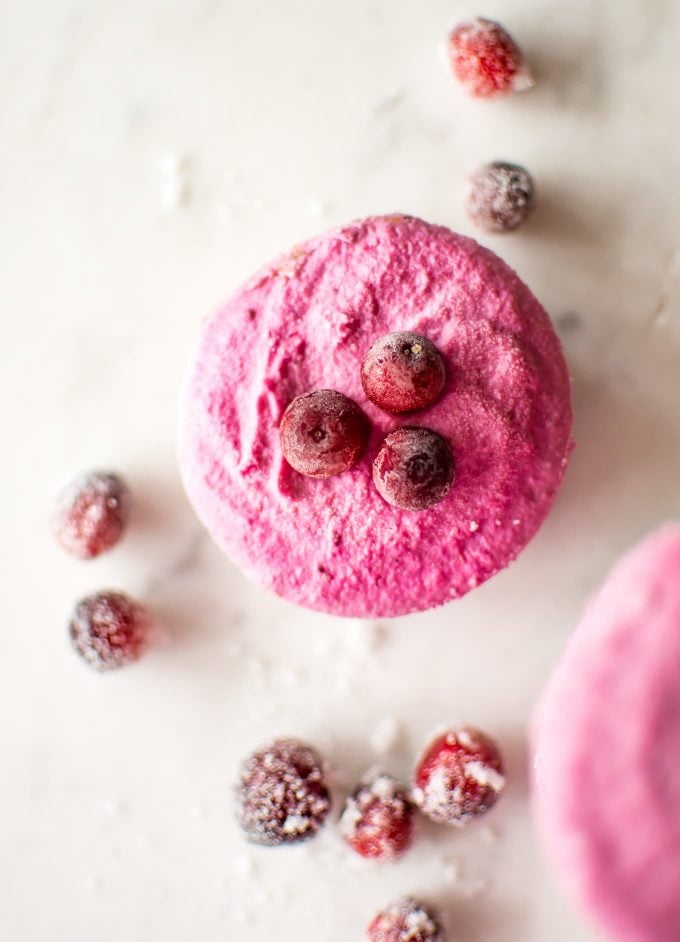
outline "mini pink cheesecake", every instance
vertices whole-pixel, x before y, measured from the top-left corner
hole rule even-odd
[[[316,610],[352,617],[388,617],[428,609],[463,595],[509,564],[535,533],[550,508],[567,464],[572,416],[568,372],[557,337],[543,308],[511,269],[495,255],[472,240],[414,218],[398,215],[359,220],[304,243],[260,271],[205,323],[183,393],[180,423],[180,465],[187,493],[200,518],[227,555],[252,579],[291,601]],[[289,466],[282,454],[278,425],[293,398],[317,389],[333,389],[355,401],[369,421],[370,435],[363,455],[348,471],[322,479],[307,477]],[[430,339],[444,358],[447,379],[435,404],[406,416],[387,413],[368,399],[361,382],[362,359],[376,339],[395,331],[411,331]],[[420,425],[442,436],[454,456],[455,480],[443,499],[426,510],[403,510],[388,503],[373,485],[372,464],[383,438],[395,428]]]
[[[604,929],[606,937],[617,942],[676,942],[680,937],[680,523],[656,531],[618,563],[587,610],[541,700],[536,717],[534,807],[546,850],[568,892]]]

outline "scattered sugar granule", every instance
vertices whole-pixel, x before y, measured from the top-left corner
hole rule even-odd
[[[385,635],[385,626],[378,622],[352,619],[345,628],[345,643],[350,654],[361,658],[374,654],[384,639]]]
[[[322,218],[326,216],[328,212],[328,204],[324,201],[316,197],[313,197],[308,200],[306,205],[307,211],[310,215],[316,218]]]
[[[233,869],[236,874],[243,877],[249,877],[254,875],[256,871],[256,866],[254,858],[250,855],[243,854],[236,858],[234,862]]]
[[[380,755],[385,755],[393,750],[396,746],[401,736],[401,728],[397,720],[393,717],[383,717],[373,731],[370,737],[370,742],[373,749]]]
[[[188,160],[185,156],[175,153],[167,153],[162,156],[159,162],[160,178],[160,195],[162,207],[168,211],[176,210],[187,203],[190,197],[189,174]]]
[[[235,908],[232,913],[234,921],[239,925],[244,926],[249,925],[253,923],[253,914],[246,910],[239,908]]]
[[[120,816],[125,810],[125,805],[122,801],[109,799],[105,799],[98,802],[98,806],[105,816],[111,818]]]

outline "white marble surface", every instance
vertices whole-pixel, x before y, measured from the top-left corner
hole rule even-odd
[[[584,942],[596,938],[560,898],[536,850],[527,812],[524,733],[531,705],[588,595],[618,552],[652,525],[680,511],[680,235],[679,142],[677,124],[679,5],[671,0],[572,0],[488,0],[482,9],[466,0],[248,0],[0,0],[0,288],[2,383],[3,602],[0,659],[2,778],[0,872],[2,937],[23,942],[177,942],[228,939],[343,942],[360,938],[372,911],[402,891],[419,892],[442,904],[454,942]],[[559,324],[574,374],[577,449],[563,490],[547,526],[513,567],[461,602],[373,630],[296,609],[253,588],[205,539],[180,490],[174,451],[176,397],[185,362],[202,317],[268,256],[331,224],[373,212],[405,210],[470,233],[461,203],[464,177],[479,162],[496,157],[525,163],[536,175],[541,201],[532,223],[519,234],[485,240],[520,271]],[[495,814],[461,834],[428,829],[403,863],[380,869],[352,860],[330,827],[314,845],[268,852],[244,846],[231,817],[229,786],[242,753],[275,733],[295,732],[319,744],[338,769],[338,794],[375,757],[383,719],[394,719],[400,734],[384,761],[402,775],[430,727],[456,717],[496,732],[508,753],[512,785]],[[165,642],[136,667],[110,676],[94,676],[71,654],[64,621],[79,594],[111,584],[146,598],[166,624]],[[441,67],[436,50],[450,22],[474,12],[497,16],[522,40],[537,75],[535,90],[501,104],[475,103],[463,98]],[[88,565],[62,556],[45,523],[61,481],[92,465],[117,467],[129,478],[136,500],[133,526],[118,550]]]

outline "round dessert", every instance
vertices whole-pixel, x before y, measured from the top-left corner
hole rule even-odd
[[[593,915],[611,939],[632,942],[676,942],[680,925],[680,656],[680,523],[654,533],[618,564],[587,611],[542,698],[536,717],[536,787],[533,801],[546,848],[569,892]]]
[[[227,554],[252,578],[290,600],[313,609],[353,617],[389,617],[429,608],[465,594],[511,562],[534,534],[550,508],[568,460],[571,423],[570,384],[559,342],[544,310],[512,270],[489,250],[444,228],[402,215],[360,220],[305,243],[258,273],[206,322],[182,397],[180,429],[180,462],[185,486],[198,515]],[[315,390],[334,390],[354,401],[370,422],[368,445],[350,469],[319,480],[293,470],[282,454],[279,427],[285,411],[294,398]],[[444,358],[446,384],[434,403],[402,420],[371,402],[362,385],[361,366],[367,352],[379,338],[401,330],[424,336]],[[436,504],[417,511],[389,504],[373,485],[372,464],[386,435],[405,425],[427,428],[440,436],[451,450],[456,480]]]
[[[82,475],[70,483],[59,496],[58,510],[54,524],[55,535],[61,547],[69,553],[81,559],[92,559],[112,549],[122,537],[128,522],[130,511],[130,491],[120,475],[110,472],[94,471]]]

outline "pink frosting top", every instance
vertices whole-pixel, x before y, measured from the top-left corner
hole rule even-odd
[[[560,345],[544,310],[517,276],[498,257],[469,239],[411,217],[389,216],[358,221],[307,242],[261,271],[205,323],[182,400],[179,455],[185,486],[199,516],[225,551],[248,575],[286,598],[311,608],[351,616],[392,616],[425,609],[462,595],[507,565],[530,539],[548,511],[564,471],[570,444],[571,413],[569,380]],[[282,413],[293,397],[316,388],[334,388],[358,402],[373,424],[366,454],[351,471],[323,480],[305,478],[290,468],[282,457],[277,429]],[[366,399],[359,376],[362,357],[376,338],[395,330],[412,330],[431,338],[445,358],[448,376],[444,393],[434,406],[405,417],[389,416]],[[402,511],[386,503],[373,486],[370,464],[385,433],[405,424],[420,424],[437,431],[449,442],[456,463],[456,480],[445,500],[422,512]]]
[[[536,776],[535,807],[548,852],[571,894],[588,908],[615,942],[676,942],[680,937],[680,523],[657,531],[621,561],[587,611],[543,697],[536,719]]]

